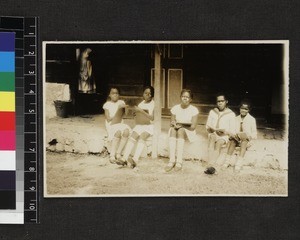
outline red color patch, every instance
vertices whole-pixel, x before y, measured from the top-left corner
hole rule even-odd
[[[6,131],[15,130],[16,128],[15,124],[16,126],[15,112],[0,112],[0,131]]]

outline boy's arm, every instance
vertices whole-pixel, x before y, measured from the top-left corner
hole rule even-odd
[[[109,116],[109,111],[106,109],[104,109],[105,113],[105,117],[108,122],[109,122],[113,119]]]
[[[172,114],[171,117],[170,127],[175,127],[176,123],[176,115]]]
[[[206,125],[206,129],[208,133],[212,133],[216,130],[211,126],[212,118],[213,118],[212,115],[212,109],[209,113]]]
[[[196,129],[198,121],[198,114],[192,117],[192,122],[191,126],[187,128],[187,129],[192,131]]]
[[[254,117],[251,125],[251,138],[253,139],[257,139],[257,131],[256,120]]]
[[[152,121],[154,120],[154,115],[152,111],[152,114],[147,113],[147,112],[140,108],[141,107],[136,106],[135,109],[136,112],[139,112],[143,114],[149,119]]]
[[[235,118],[236,118],[234,113],[232,113],[231,115],[230,113],[229,124],[229,129],[228,129],[226,134],[230,136],[234,136],[236,133],[236,122]]]

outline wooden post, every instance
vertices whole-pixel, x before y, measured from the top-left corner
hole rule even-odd
[[[160,97],[161,87],[160,89],[161,81],[161,53],[159,44],[158,43],[155,47],[154,66],[155,67],[154,72],[154,86],[153,86],[155,90],[154,100],[155,104],[154,111],[154,131],[152,145],[152,158],[157,158],[158,156],[158,151],[159,137],[161,133],[161,101]]]

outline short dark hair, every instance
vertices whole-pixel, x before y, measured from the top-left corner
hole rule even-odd
[[[108,95],[109,95],[112,89],[116,89],[120,95],[120,88],[115,86],[110,86],[112,87],[109,87]]]
[[[190,93],[189,94],[191,99],[193,99],[193,94],[191,90],[189,89],[182,89],[181,92],[180,96],[182,96],[184,92]]]
[[[154,88],[151,86],[146,86],[143,88],[143,92],[147,89],[149,89],[151,93],[152,99],[154,96],[154,92],[155,94]]]
[[[216,98],[222,96],[223,96],[225,100],[229,100],[227,98],[227,94],[224,92],[219,92],[216,94]]]
[[[240,102],[239,107],[239,108],[243,105],[247,105],[250,111],[252,106],[252,105],[250,100],[248,99],[244,99]]]

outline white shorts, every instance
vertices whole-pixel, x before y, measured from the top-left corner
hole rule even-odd
[[[154,125],[152,124],[148,125],[137,125],[133,128],[132,132],[136,132],[139,136],[144,132],[146,132],[150,134],[152,137],[154,130]]]
[[[128,129],[130,133],[131,132],[131,128],[126,124],[122,123],[118,123],[113,125],[106,124],[106,128],[108,135],[108,141],[110,141],[114,138],[114,134],[115,135],[117,131],[121,131],[121,134],[123,134],[123,132],[127,129]]]
[[[219,140],[223,140],[225,141],[224,145],[228,145],[227,144],[229,141],[229,136],[227,135],[221,136],[217,135],[214,131],[214,133],[209,134],[209,139],[214,138],[215,142],[217,142]]]
[[[192,131],[184,128],[187,138],[189,141],[190,142],[195,142],[197,139],[197,135],[195,130]],[[168,134],[169,138],[170,137],[170,133],[171,129],[170,127]]]

